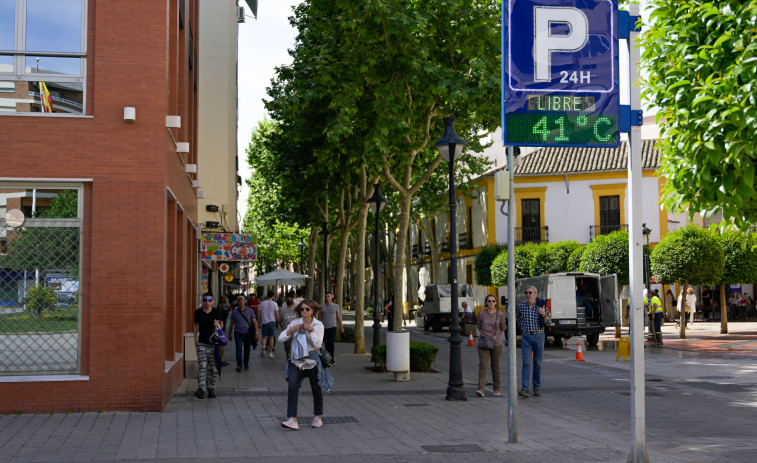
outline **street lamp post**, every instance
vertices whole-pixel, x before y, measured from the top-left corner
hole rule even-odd
[[[374,349],[379,344],[380,332],[379,311],[379,246],[380,242],[379,233],[379,211],[386,205],[387,201],[381,193],[379,184],[377,183],[374,188],[374,194],[366,201],[370,206],[374,213],[375,217],[374,240],[374,257],[373,261],[374,267],[374,283],[373,281],[374,297],[373,324],[373,340],[372,345]]]
[[[467,400],[463,386],[461,358],[461,343],[458,307],[457,268],[456,198],[454,175],[454,159],[461,154],[463,147],[469,144],[457,135],[454,126],[454,116],[444,117],[445,129],[441,139],[436,142],[434,146],[448,162],[449,172],[449,184],[450,236],[449,240],[450,246],[451,313],[452,317],[449,340],[450,346],[450,360],[449,379],[446,400]]]
[[[299,248],[300,254],[300,273],[304,274],[303,256],[303,252],[306,245],[303,240],[302,237],[301,239],[297,246]]]
[[[319,235],[323,236],[323,267],[322,271],[323,277],[323,288],[324,292],[322,298],[325,302],[325,294],[328,290],[328,264],[327,245],[328,237],[331,233],[328,229],[328,222],[324,220],[322,229],[319,233]]]

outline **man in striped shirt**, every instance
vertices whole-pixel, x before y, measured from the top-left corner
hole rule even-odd
[[[534,396],[540,396],[541,365],[545,340],[544,328],[549,321],[549,315],[546,310],[546,301],[537,298],[537,289],[530,285],[525,292],[527,300],[518,305],[517,321],[522,333],[521,347],[522,353],[522,387],[519,395],[523,397],[529,397],[529,385],[533,380],[533,388]],[[532,359],[533,361],[533,376],[532,373]]]

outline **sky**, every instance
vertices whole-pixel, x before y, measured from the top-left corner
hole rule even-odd
[[[264,119],[267,114],[262,100],[267,97],[266,90],[274,74],[275,67],[291,63],[291,58],[287,50],[294,46],[296,30],[290,26],[288,18],[292,15],[292,7],[299,4],[301,0],[258,0],[258,20],[254,19],[244,3],[247,16],[246,22],[239,24],[238,61],[238,127],[237,131],[239,164],[239,170],[243,180],[243,185],[239,197],[238,208],[240,220],[245,217],[249,189],[244,181],[250,177],[251,172],[246,159],[246,151],[252,131],[260,120]]]

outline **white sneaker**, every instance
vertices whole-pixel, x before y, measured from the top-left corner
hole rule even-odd
[[[269,354],[269,358],[274,358],[274,356],[273,352],[270,352]]]
[[[319,428],[322,426],[322,422],[321,417],[317,416],[315,416],[311,424],[311,427],[314,428]]]
[[[281,427],[296,430],[300,429],[299,428],[297,420],[291,417],[286,420],[287,421],[281,422]]]

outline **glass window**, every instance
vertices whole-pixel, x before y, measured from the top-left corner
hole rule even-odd
[[[84,103],[86,59],[84,38],[86,34],[86,0],[0,0],[0,81],[15,84],[0,86],[0,112],[24,112],[81,114],[85,112]]]
[[[82,22],[82,0],[27,0],[26,29],[26,51],[69,52],[82,52],[81,40]]]
[[[13,186],[0,184],[0,208],[10,211],[17,210],[11,223],[6,222],[4,213],[0,219],[0,334],[0,349],[8,355],[0,356],[0,375],[61,374],[79,373],[80,327],[81,312],[79,305],[80,296],[81,222],[79,215],[81,199],[80,189],[72,186],[53,188],[47,185]]]

